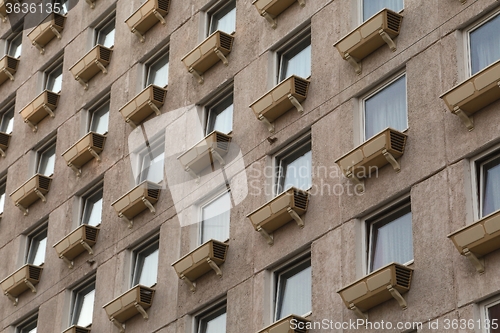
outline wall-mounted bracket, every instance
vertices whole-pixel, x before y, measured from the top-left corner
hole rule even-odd
[[[276,20],[271,17],[264,9],[261,13],[261,17],[262,16],[270,23],[272,28],[275,29],[277,28],[277,24]]]
[[[24,278],[24,282],[28,288],[33,292],[31,293],[36,293],[37,291],[35,287],[29,280],[25,279]]]
[[[86,1],[89,5],[91,9],[95,9],[95,0],[86,0]]]
[[[484,259],[478,259],[477,256],[472,253],[468,248],[464,248],[463,251],[464,254],[474,266],[477,272],[480,273],[484,273],[485,269],[484,264]]]
[[[266,232],[263,228],[259,227],[258,226],[257,230],[266,240],[269,245],[273,245],[274,243],[274,239],[273,235]]]
[[[101,161],[101,159],[99,155],[92,147],[89,147],[88,150],[90,153],[95,159],[99,164]]]
[[[461,4],[464,5],[465,4],[467,0],[460,0]]]
[[[140,33],[135,29],[135,28],[130,31],[135,34],[139,39],[141,43],[144,43],[145,41],[145,36]]]
[[[27,216],[29,212],[29,209],[26,208],[21,205],[22,204],[16,203],[15,205],[22,211],[24,216]]]
[[[302,106],[298,101],[293,95],[289,94],[288,97],[288,98],[294,107],[296,108],[299,113],[303,113],[304,110]]]
[[[124,324],[123,324],[119,322],[115,319],[114,318],[110,318],[110,321],[118,328],[120,333],[125,333],[125,328]]]
[[[382,28],[380,31],[379,29],[379,33],[382,38],[386,43],[389,47],[392,52],[395,52],[396,50],[396,45],[394,41],[391,38]]]
[[[56,37],[56,38],[60,40],[62,37],[58,30],[52,25],[51,24],[50,28],[52,32],[53,32]]]
[[[32,44],[34,46],[39,50],[40,54],[42,54],[42,56],[45,52],[45,49],[39,44],[35,41],[33,41]]]
[[[153,9],[153,12],[157,19],[160,21],[162,25],[166,25],[166,22],[163,16],[155,9],[154,11]]]
[[[153,111],[155,112],[156,116],[160,116],[161,114],[160,110],[158,108],[152,101],[148,101],[148,104]]]
[[[14,81],[14,77],[6,68],[2,68],[3,73],[8,76],[11,81]]]
[[[346,177],[350,180],[357,186],[361,188],[361,192],[364,192],[364,182],[362,181],[357,177],[356,177],[352,171],[353,170],[348,170]]]
[[[43,203],[46,203],[46,199],[44,195],[37,189],[34,189],[34,193],[41,199]]]
[[[88,90],[88,83],[84,81],[84,80],[77,76],[76,78],[75,76],[75,80],[77,80],[84,88],[84,90]]]
[[[100,61],[96,60],[94,61],[96,62],[94,62],[98,68],[102,71],[103,74],[107,74],[108,72],[106,68]]]
[[[362,72],[362,67],[360,62],[359,62],[355,59],[348,53],[345,53],[344,55],[344,59],[353,67],[356,73],[356,74],[360,75]]]
[[[5,296],[7,296],[9,300],[13,303],[14,306],[17,306],[18,304],[18,299],[17,297],[13,297],[12,295],[7,292],[5,292]]]
[[[80,177],[81,175],[81,169],[78,168],[71,163],[68,163],[67,166],[71,168],[75,173],[76,177]]]
[[[71,261],[64,256],[62,255],[60,255],[59,258],[61,259],[67,264],[68,268],[72,269],[74,267],[74,263],[75,262]]]
[[[301,7],[305,7],[306,3],[305,0],[297,0],[297,1]]]
[[[384,149],[383,151],[382,149],[382,153],[386,159],[397,173],[400,172],[401,168],[400,165],[391,153],[386,150],[388,149]]]
[[[261,114],[258,116],[258,120],[262,121],[268,128],[269,132],[274,133],[275,129],[274,124],[272,123],[266,118]]]
[[[200,176],[196,174],[193,170],[188,167],[186,167],[185,170],[187,172],[191,175],[191,177],[195,179],[196,183],[199,184],[200,180]]]
[[[223,166],[225,165],[225,161],[224,160],[218,152],[212,147],[210,147],[209,150],[212,156],[218,161],[221,166]]]
[[[156,212],[156,211],[153,205],[143,196],[141,199],[146,206],[150,211],[151,213],[155,214]]]
[[[135,307],[142,316],[144,320],[145,320],[149,319],[148,315],[142,306],[136,302],[134,304]]]
[[[180,275],[180,279],[184,281],[189,287],[192,293],[193,291],[193,294],[196,290],[196,285],[195,283],[191,281],[182,274]]]
[[[292,208],[288,207],[287,210],[287,211],[290,215],[295,221],[299,227],[300,228],[304,228],[304,223],[302,219],[300,217]]]
[[[52,110],[45,104],[42,105],[42,106],[44,109],[48,114],[51,118],[54,118],[55,116]]]
[[[197,80],[199,84],[203,84],[204,82],[204,78],[202,74],[198,73],[195,69],[191,67],[189,70],[189,74],[190,72]]]
[[[125,122],[131,125],[133,129],[137,128],[137,124],[134,123],[131,119],[127,118],[126,117]]]
[[[387,288],[388,290],[391,294],[393,298],[397,300],[400,306],[403,310],[406,310],[407,308],[407,304],[405,300],[401,295],[398,290],[393,287],[392,285],[388,285]]]
[[[3,149],[0,148],[0,155],[3,157],[7,156],[6,155]]]
[[[3,23],[7,22],[7,17],[5,14],[5,16],[1,14],[0,13],[1,20]]]
[[[37,128],[38,129],[37,125],[33,124],[30,120],[26,119],[23,121],[31,128],[33,132],[37,132]]]
[[[353,311],[358,317],[359,318],[364,320],[365,322],[368,321],[368,314],[366,313],[364,313],[352,303],[349,305],[349,309]]]
[[[473,120],[471,117],[467,116],[467,114],[457,106],[455,106],[453,111],[451,112],[454,114],[458,116],[462,122],[467,128],[470,132],[471,131],[474,129],[474,125]]]
[[[222,277],[222,272],[220,268],[219,268],[215,262],[214,262],[209,258],[207,258],[207,262],[209,265],[215,272],[217,276]]]
[[[227,59],[221,51],[216,48],[214,50],[215,53],[223,63],[226,66],[228,66],[228,61]]]
[[[83,240],[80,240],[80,244],[88,251],[89,255],[93,255],[93,251],[91,247]]]
[[[128,224],[128,229],[132,229],[133,225],[133,220],[129,220],[127,217],[120,213],[119,216],[122,220]]]

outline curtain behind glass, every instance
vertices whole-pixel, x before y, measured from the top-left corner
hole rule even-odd
[[[231,6],[229,12],[224,9],[220,13],[216,13],[212,18],[212,22],[210,32],[210,34],[218,30],[222,31],[229,34],[233,33],[235,31],[236,21],[236,8]]]
[[[222,133],[226,133],[226,134],[232,131],[233,115],[233,104],[230,104],[230,105],[216,115],[215,114],[215,118],[213,122],[213,129],[212,127],[209,133],[208,131],[207,135],[211,132],[214,131],[218,131]]]
[[[148,180],[152,182],[158,183],[163,180],[164,164],[164,151],[154,157],[151,162],[149,155],[144,157],[143,164],[143,168],[141,174],[141,181]]]
[[[46,89],[52,91],[56,93],[60,93],[62,86],[62,66],[60,66],[60,67],[51,72],[48,76],[47,80]]]
[[[100,30],[99,29],[97,43],[103,46],[108,48],[112,48],[114,46],[115,28],[115,24],[114,19],[113,21],[109,23]]]
[[[307,78],[311,76],[311,47],[310,43],[293,56],[288,57],[284,54],[282,62],[286,62],[282,65],[287,69],[282,74],[280,81],[284,80],[292,75],[296,75],[303,78]]]
[[[201,244],[211,239],[214,239],[223,242],[229,238],[230,210],[231,207],[230,196],[229,192],[226,193],[202,208],[202,219]]]
[[[169,64],[169,58],[167,54],[151,65],[149,69],[149,73],[147,83],[147,85],[153,84],[162,87],[168,86]]]
[[[407,128],[407,115],[406,92],[406,77],[404,74],[403,76],[364,101],[365,115],[365,140],[369,139],[384,129],[390,127],[396,130],[402,131]]]
[[[81,306],[79,310],[77,321],[75,324],[82,327],[86,327],[92,324],[92,319],[93,309],[94,303],[95,289],[90,290],[87,294],[80,296],[84,299],[81,300]]]
[[[473,75],[499,59],[500,59],[500,15],[498,15],[471,32],[470,33],[470,41],[471,75]]]
[[[287,273],[283,273],[280,278],[279,293],[280,291],[278,309],[275,320],[278,320],[285,317],[290,314],[303,315],[312,310],[311,291],[311,267],[309,263],[309,266],[298,272],[293,272],[291,276],[287,276]]]
[[[483,166],[484,186],[482,216],[488,215],[500,209],[500,158],[487,163]]]
[[[99,191],[98,193],[91,197],[86,200],[84,210],[84,214],[83,223],[93,226],[96,226],[101,223],[102,209],[102,191]]]
[[[490,333],[500,333],[500,303],[498,304],[497,304],[488,308],[488,318],[490,321],[491,324],[493,319],[497,320],[495,322],[499,324],[496,329],[492,328],[490,328]]]
[[[10,41],[8,49],[8,55],[15,58],[19,58],[21,56],[22,48],[22,33],[19,33],[15,38]]]
[[[92,115],[90,131],[92,131],[100,134],[104,134],[108,132],[109,122],[109,111],[110,105],[111,104],[107,103],[99,109],[93,112]]]
[[[206,327],[204,324],[200,333],[222,333],[226,332],[226,311],[218,316],[206,322]]]
[[[1,132],[9,134],[12,133],[13,128],[14,116],[14,109],[10,109],[10,110],[4,113],[2,117],[2,121],[0,126],[0,130]]]
[[[40,237],[42,237],[43,238],[33,239],[31,243],[30,255],[30,259],[28,263],[38,266],[39,266],[44,263],[45,257],[45,253],[47,238],[46,234]]]
[[[410,211],[409,213],[395,219],[390,222],[378,227],[376,223],[373,225],[371,241],[372,241],[372,259],[370,271],[373,271],[383,266],[392,262],[395,262],[403,264],[413,260],[412,220],[412,215]]]
[[[55,159],[55,152],[56,146],[54,145],[48,149],[41,154],[40,159],[38,171],[38,173],[42,174],[46,176],[50,176],[54,173]]]
[[[294,160],[285,162],[286,164],[285,176],[283,180],[282,191],[285,191],[291,187],[295,187],[304,190],[310,189],[312,182],[312,170],[312,154],[311,150],[308,150]]]
[[[404,0],[363,0],[363,22],[381,10],[385,8],[389,9],[393,11],[398,12],[404,8]]]
[[[154,251],[147,255],[139,254],[137,260],[139,261],[137,264],[138,268],[137,274],[139,275],[136,279],[136,284],[140,284],[145,286],[150,287],[156,284],[157,279],[158,263],[158,256],[159,250],[157,247]]]
[[[4,187],[0,189],[0,214],[2,214],[4,210],[5,200],[5,187]]]

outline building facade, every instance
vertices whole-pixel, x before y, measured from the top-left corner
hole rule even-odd
[[[0,50],[5,54],[0,61],[0,210],[0,283],[5,297],[0,297],[0,333],[118,332],[199,333],[272,332],[289,325],[292,332],[500,332],[500,36],[500,2],[493,0],[442,1],[394,0],[182,0],[15,1],[0,1]]]

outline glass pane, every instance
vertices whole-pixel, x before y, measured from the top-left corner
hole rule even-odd
[[[55,3],[59,3],[60,12],[59,13],[63,15],[67,14],[69,10],[68,2],[70,2],[67,0],[56,0]]]
[[[206,135],[210,134],[213,131],[218,131],[222,133],[228,133],[232,131],[233,115],[233,101],[232,96],[215,107],[214,107],[209,110],[209,113],[207,125]]]
[[[222,241],[226,241],[229,237],[230,215],[231,204],[230,199],[230,193],[227,192],[221,196],[202,208],[202,225],[201,244],[211,239]]]
[[[92,131],[100,134],[104,134],[108,132],[109,120],[109,111],[110,107],[109,103],[107,103],[100,108],[92,113],[90,131]]]
[[[62,73],[63,69],[62,66],[60,66],[48,74],[46,86],[46,89],[54,92],[58,93],[61,91],[62,85]]]
[[[497,31],[500,31],[500,15],[498,15],[476,29],[470,32],[470,47],[471,75],[473,75],[499,59],[500,59],[500,36]]]
[[[291,314],[304,315],[312,310],[311,292],[311,269],[310,262],[308,262],[306,267],[298,267],[280,275],[279,280],[278,293],[279,291],[278,300],[279,302],[275,320],[278,320]]]
[[[482,216],[488,215],[500,209],[500,157],[499,157],[483,165],[483,171],[484,182]]]
[[[310,149],[297,156],[295,156],[293,160],[286,161],[285,171],[285,175],[283,179],[282,189],[284,191],[292,187],[296,187],[300,189],[306,190],[310,188],[312,184],[311,168],[312,158],[312,153]]]
[[[98,31],[98,36],[97,43],[108,48],[112,48],[114,45],[115,28],[115,24],[114,20],[113,20]]]
[[[83,217],[83,223],[93,226],[97,226],[101,223],[102,207],[102,203],[103,193],[101,189],[97,193],[86,199],[84,208]]]
[[[216,317],[209,320],[203,321],[201,325],[201,332],[204,333],[225,333],[226,331],[226,313],[224,310],[224,313],[222,313]]]
[[[292,75],[296,75],[303,78],[308,78],[311,74],[311,46],[309,38],[306,42],[299,45],[294,49],[287,53],[283,54],[282,59],[282,67],[279,82],[287,78]]]
[[[372,225],[372,233],[371,238],[372,246],[371,250],[372,256],[370,272],[383,266],[392,262],[397,262],[403,264],[413,260],[412,220],[412,213],[407,211],[411,208],[408,207],[387,219]]]
[[[141,181],[148,180],[152,182],[158,183],[163,180],[164,162],[164,151],[159,149],[151,153],[154,156],[152,160],[150,154],[147,154],[143,159],[143,163],[141,175]]]
[[[4,210],[5,200],[5,185],[4,185],[0,187],[0,214],[2,214]]]
[[[381,10],[385,8],[391,9],[393,11],[397,12],[401,11],[404,7],[404,0],[363,0],[363,22]]]
[[[488,318],[490,321],[490,325],[493,324],[492,320],[496,320],[495,323],[499,325],[495,326],[497,325],[491,325],[493,326],[491,327],[496,326],[496,328],[492,328],[490,329],[490,333],[500,333],[500,303],[497,304],[492,306],[488,308]]]
[[[37,327],[34,327],[34,328],[28,331],[28,333],[36,333],[37,331]]]
[[[28,253],[28,263],[39,266],[43,264],[45,259],[45,254],[47,238],[47,231],[45,231],[31,239],[30,246]]]
[[[37,331],[37,320],[35,320],[35,321],[26,325],[19,330],[19,333],[36,333]]]
[[[76,314],[77,320],[75,324],[79,326],[86,327],[92,324],[92,318],[94,302],[95,293],[95,289],[91,289],[87,294],[83,295],[78,295],[79,300],[80,304],[76,304],[77,309],[79,309],[79,313]]]
[[[4,133],[11,134],[13,129],[14,115],[14,110],[13,108],[3,114],[0,127],[0,131]]]
[[[210,34],[218,30],[225,32],[229,34],[233,33],[235,31],[236,21],[236,12],[235,3],[231,3],[233,4],[229,5],[213,15],[211,21]]]
[[[48,176],[49,176],[53,175],[54,171],[55,161],[56,156],[55,155],[56,146],[52,144],[52,146],[43,152],[41,154],[39,162],[38,173]]]
[[[134,285],[139,284],[150,287],[156,284],[157,279],[158,261],[158,252],[159,254],[158,244],[153,248],[145,251],[137,255],[136,264],[136,272],[135,281]]]
[[[21,56],[22,46],[22,33],[19,33],[18,35],[11,40],[8,46],[8,55],[15,58],[19,58]]]
[[[168,86],[169,63],[169,59],[168,54],[161,58],[150,66],[147,81],[147,85],[153,84],[162,87]]]
[[[368,140],[376,134],[388,127],[392,128],[399,131],[404,131],[408,128],[407,117],[406,90],[406,78],[404,74],[403,76],[364,101],[365,115],[365,140]]]

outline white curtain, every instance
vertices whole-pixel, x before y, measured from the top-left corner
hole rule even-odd
[[[164,152],[162,151],[159,155],[155,156],[152,161],[149,161],[150,157],[148,156],[144,158],[143,175],[142,180],[148,180],[155,183],[159,183],[163,180],[164,158]]]
[[[312,163],[311,161],[312,157],[312,153],[310,149],[302,155],[298,157],[294,160],[286,164],[286,168],[285,175],[283,181],[282,190],[284,191],[292,187],[295,187],[303,190],[307,190],[311,187],[312,179],[311,175]]]
[[[500,158],[499,158],[487,164],[484,167],[483,174],[484,172],[484,182],[483,205],[483,209],[482,216],[485,216],[494,212],[500,209]]]
[[[215,17],[213,19],[218,21],[212,26],[211,33],[212,33],[217,30],[219,30],[229,34],[233,33],[235,31],[236,23],[236,8],[233,8],[233,9],[223,16],[219,18]]]
[[[280,81],[285,79],[292,75],[296,75],[303,78],[308,78],[311,74],[311,46],[310,44],[295,55],[287,60],[286,66],[286,70],[285,75],[282,76]]]
[[[365,100],[364,104],[365,112],[365,140],[367,140],[385,128],[390,127],[402,131],[407,128],[407,115],[406,92],[406,76],[404,75],[374,95]]]
[[[498,15],[492,19],[471,32],[470,33],[470,47],[471,69],[471,74],[473,75],[499,59],[500,59],[500,15]]]
[[[5,188],[3,188],[3,190],[1,194],[0,195],[0,214],[2,214],[4,210],[5,198]]]
[[[147,84],[153,84],[162,87],[168,86],[169,64],[169,59],[168,54],[163,57],[149,67],[149,75]]]
[[[203,243],[211,239],[214,239],[220,241],[226,241],[229,237],[230,211],[231,205],[229,191],[226,193],[202,208],[202,229],[201,242]]]
[[[158,256],[159,250],[157,249],[148,255],[137,259],[143,261],[137,264],[141,265],[139,275],[140,273],[137,283],[145,286],[150,287],[156,284],[157,279],[158,263]]]
[[[382,226],[373,225],[371,241],[376,243],[372,245],[372,254],[371,271],[375,270],[391,262],[395,262],[403,264],[413,259],[412,219],[412,215],[410,212]]]
[[[92,324],[92,318],[94,303],[95,289],[93,289],[85,295],[83,296],[83,300],[81,300],[82,304],[81,305],[80,312],[78,315],[78,319],[76,323],[74,324],[84,327],[86,327]]]
[[[365,21],[372,16],[382,9],[385,8],[389,9],[393,11],[398,12],[404,8],[404,0],[363,0],[363,21]]]
[[[311,265],[291,276],[286,277],[281,275],[278,288],[280,293],[278,301],[279,302],[275,320],[278,320],[287,316],[287,315],[294,314],[302,316],[312,310],[311,292]]]
[[[34,247],[30,250],[35,252],[32,254],[33,258],[31,264],[38,266],[39,266],[44,263],[45,257],[46,246],[47,240],[47,236],[43,236],[43,238],[39,239],[34,239],[32,242],[32,247]]]
[[[226,332],[226,312],[225,312],[220,315],[210,320],[206,323],[206,327],[204,327],[200,333],[222,333]]]
[[[216,115],[214,121],[213,127],[210,132],[215,130],[226,134],[232,131],[233,115],[233,104],[230,104],[230,105]],[[213,112],[218,112],[214,110]],[[209,134],[208,132],[207,135]]]

